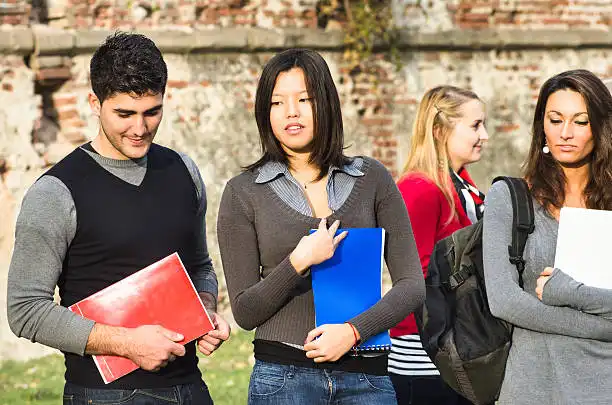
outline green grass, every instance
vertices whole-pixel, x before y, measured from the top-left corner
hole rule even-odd
[[[61,404],[62,391],[64,382],[64,370],[63,357],[56,355],[51,355],[45,357],[25,362],[6,361],[0,364],[0,404],[4,405],[31,404],[37,404],[54,405]]]
[[[52,355],[24,362],[6,361],[0,363],[0,405],[56,405],[61,404],[65,368],[62,355]],[[235,405],[246,404],[249,377],[252,367],[252,345],[253,333],[235,330],[232,334],[232,338],[210,357],[200,356],[200,368],[204,375],[204,379],[208,385],[216,405]]]
[[[214,401],[216,405],[241,405],[247,403],[247,393],[249,380],[254,361],[252,340],[254,333],[242,331],[233,331],[230,340],[222,345],[221,348],[208,358],[201,355],[199,365],[203,373],[205,382],[208,386]]]

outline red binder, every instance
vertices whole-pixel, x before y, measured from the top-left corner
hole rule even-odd
[[[111,285],[72,305],[68,309],[88,319],[112,326],[135,327],[145,325],[159,325],[183,335],[184,339],[178,343],[185,344],[213,330],[214,326],[177,253],[173,253],[165,258]],[[137,369],[137,365],[127,358],[107,355],[94,355],[93,359],[105,383],[107,384]]]

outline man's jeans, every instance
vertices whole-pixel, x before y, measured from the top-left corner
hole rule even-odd
[[[67,382],[64,388],[63,405],[171,405],[214,405],[207,387],[203,381],[200,382],[163,388],[137,389],[132,390],[110,389],[96,389],[86,388]]]
[[[251,376],[249,390],[248,405],[385,405],[397,405],[395,392],[389,377],[368,374],[307,368],[264,362],[257,360]]]

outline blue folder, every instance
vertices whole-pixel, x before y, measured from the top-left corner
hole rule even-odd
[[[349,232],[337,248],[332,258],[320,264],[311,266],[312,286],[314,298],[315,316],[316,325],[343,323],[370,308],[380,300],[382,295],[382,274],[384,255],[385,233],[383,228],[350,228],[338,230],[338,234],[345,230]],[[361,343],[355,351],[382,351],[390,349],[391,343],[388,331],[384,331]]]

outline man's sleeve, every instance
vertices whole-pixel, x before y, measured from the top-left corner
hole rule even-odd
[[[217,300],[218,290],[218,282],[207,247],[206,228],[206,214],[207,204],[205,186],[197,166],[193,160],[183,153],[179,153],[189,172],[193,180],[196,190],[199,206],[197,215],[196,248],[194,264],[190,272],[190,276],[195,287],[198,292],[206,292],[212,294]]]
[[[72,197],[66,186],[57,178],[50,176],[44,176],[31,187],[24,197],[16,225],[16,239],[8,276],[7,303],[7,316],[10,328],[18,336],[67,352],[83,355],[94,322],[77,315],[53,301],[55,289],[62,270],[62,264],[69,246],[76,231],[76,211]]]

